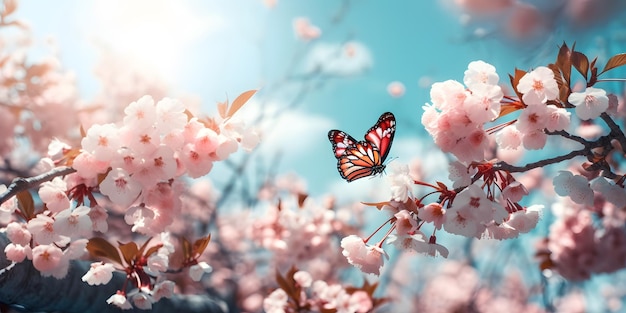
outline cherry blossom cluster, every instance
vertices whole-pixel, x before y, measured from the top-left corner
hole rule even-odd
[[[374,244],[368,244],[374,234],[364,239],[353,235],[342,239],[343,253],[349,262],[366,273],[379,274],[387,254],[383,249],[383,242],[393,243],[401,249],[432,255],[448,256],[448,249],[436,243],[436,231],[442,231],[471,238],[510,239],[534,229],[539,220],[544,205],[522,205],[522,200],[531,192],[513,175],[583,156],[589,161],[582,164],[585,175],[575,175],[569,171],[560,171],[553,180],[555,192],[590,210],[599,201],[618,208],[626,205],[625,175],[617,173],[619,159],[626,153],[626,137],[620,127],[610,116],[621,117],[616,101],[611,101],[605,90],[595,87],[603,73],[626,64],[626,55],[616,55],[608,60],[602,71],[597,68],[595,59],[590,63],[585,55],[564,45],[560,49],[556,63],[538,67],[528,72],[517,69],[510,79],[515,95],[505,95],[494,67],[482,61],[470,62],[462,83],[452,80],[433,84],[430,92],[432,104],[425,104],[422,123],[440,149],[455,156],[458,160],[451,163],[448,170],[450,183],[429,183],[412,176],[407,165],[391,163],[389,176],[391,201],[369,204],[381,209],[390,210],[392,215],[375,233],[389,222],[390,228],[380,241]],[[519,166],[510,164],[497,158],[504,151],[523,151],[544,149],[550,136],[582,146],[579,150]],[[597,123],[601,119],[609,131],[599,131],[585,138],[570,133],[573,125]],[[606,228],[608,239],[603,242],[621,242],[620,231]],[[574,87],[573,69],[579,73],[585,87]],[[432,224],[434,231],[430,236],[423,234],[422,227],[426,224]],[[600,272],[619,269],[612,263],[601,269],[589,271]],[[589,241],[599,240],[591,227]],[[494,123],[506,117],[506,122]],[[607,245],[595,245],[610,250]]]
[[[372,297],[373,286],[365,285],[362,289],[357,289],[353,287],[346,287],[339,284],[330,284],[322,280],[314,280],[310,273],[300,270],[298,271],[294,268],[286,274],[284,278],[279,276],[281,288],[276,289],[263,301],[263,309],[268,313],[311,312],[333,312],[360,313],[371,312],[375,307],[384,301],[381,299],[376,299]]]
[[[72,165],[64,178],[58,176],[40,185],[38,195],[44,207],[37,211],[33,200],[24,195],[11,198],[2,204],[2,213],[8,224],[5,230],[10,241],[5,250],[8,259],[17,263],[29,258],[42,275],[62,278],[66,275],[70,260],[80,258],[87,249],[93,254],[98,241],[86,240],[95,232],[105,233],[108,229],[106,206],[114,205],[124,213],[124,219],[134,232],[152,236],[166,236],[170,226],[181,213],[182,205],[181,197],[184,187],[181,178],[185,176],[196,178],[209,173],[214,162],[224,160],[241,147],[248,151],[256,145],[258,138],[253,130],[245,128],[244,124],[232,116],[254,92],[248,92],[245,100],[239,97],[227,113],[228,103],[221,105],[222,115],[216,119],[200,119],[191,115],[178,100],[164,98],[155,104],[151,96],[144,96],[126,107],[123,122],[119,124],[95,124],[86,130],[79,150],[57,140],[49,145],[49,157],[40,161],[39,170],[55,172],[55,165]],[[163,295],[170,294],[173,287],[165,280],[159,278],[167,269],[174,246],[163,239],[159,249],[152,249],[144,255],[131,254],[125,260],[139,258],[133,262],[121,262],[118,255],[95,254],[118,262],[114,268],[110,263],[96,262],[82,280],[92,284],[107,284],[114,269],[126,272],[131,285],[137,288],[128,292],[126,286],[110,299],[110,303],[126,309],[130,304],[121,298],[131,299],[138,308],[148,308]],[[200,254],[186,256],[185,267],[189,267],[192,279],[199,280],[203,272],[211,270],[206,264],[196,261]],[[1,185],[0,192],[4,193],[8,187]],[[169,292],[161,291],[167,285]]]

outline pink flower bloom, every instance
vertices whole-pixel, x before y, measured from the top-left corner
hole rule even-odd
[[[15,222],[12,222],[7,225],[6,230],[7,238],[13,243],[20,245],[30,245],[30,241],[32,237],[30,232],[25,228],[24,224]]]
[[[38,245],[32,249],[33,265],[37,270],[41,272],[42,276],[50,276],[58,273],[63,267],[63,253],[61,249],[54,245]],[[65,274],[61,275],[65,277]]]
[[[225,160],[228,156],[237,151],[238,147],[238,143],[235,139],[228,137],[222,134],[218,134],[218,145],[215,151],[215,154],[210,155],[213,159],[218,160]]]
[[[416,232],[418,228],[417,221],[411,215],[408,211],[404,210],[400,210],[400,211],[393,215],[396,219],[395,226],[396,224],[396,231],[399,236],[410,235]]]
[[[505,127],[498,133],[496,137],[496,141],[499,147],[503,149],[516,149],[520,147],[522,143],[522,139],[523,135],[514,125],[510,125]]]
[[[1,204],[0,205],[0,211],[4,213],[10,214],[14,212],[18,207],[17,206],[17,201],[15,197],[11,197],[6,201]],[[7,190],[7,189],[6,185],[2,184],[0,184],[0,194],[4,194]]]
[[[430,203],[425,206],[418,211],[418,216],[420,219],[433,224],[438,231],[442,226],[445,220],[446,209],[443,208],[440,203],[433,202],[435,203]]]
[[[350,309],[351,312],[362,313],[370,312],[373,307],[372,301],[369,295],[364,291],[360,290],[355,292],[350,295],[349,304]]]
[[[120,147],[120,138],[118,128],[113,124],[107,124],[103,125],[95,124],[87,130],[86,137],[82,138],[81,144],[82,148],[93,155],[98,160],[108,162],[116,156],[117,149]]]
[[[114,305],[124,310],[132,309],[132,305],[131,304],[128,300],[125,295],[118,292],[107,299],[107,303],[110,304]]]
[[[54,243],[62,240],[62,238],[54,229],[54,220],[50,217],[43,214],[38,214],[35,218],[30,220],[27,225],[28,230],[32,235],[35,242],[42,245],[46,245]]]
[[[146,156],[143,162],[138,165],[132,176],[133,179],[143,186],[150,186],[158,182],[164,181],[168,181],[176,176],[177,166],[173,151],[168,146],[160,146],[150,156]]]
[[[143,292],[138,292],[131,296],[131,298],[133,303],[136,308],[143,310],[149,310],[152,308],[152,304],[155,302],[151,295],[147,294]]]
[[[518,91],[523,94],[522,99],[526,105],[531,105],[544,103],[548,100],[553,100],[557,98],[559,93],[558,86],[554,77],[553,71],[547,67],[541,66],[525,74],[520,80],[517,86]]]
[[[136,101],[129,104],[124,110],[125,116],[123,121],[125,126],[129,126],[133,128],[143,130],[152,127],[156,121],[156,108],[154,104],[154,101],[151,96],[145,95]]]
[[[616,185],[614,181],[608,180],[604,177],[601,176],[596,178],[591,181],[591,189],[601,194],[606,200],[614,205],[619,208],[622,208],[626,206],[626,191],[623,187]]]
[[[214,130],[205,127],[198,130],[197,134],[195,136],[193,144],[194,146],[194,150],[201,154],[208,154],[213,153],[216,151],[218,144],[218,135]]]
[[[471,94],[466,99],[463,103],[463,108],[466,113],[472,122],[476,124],[483,124],[494,120],[499,116],[501,108],[500,102],[503,96],[502,90],[500,86],[494,85],[479,84],[474,87]]]
[[[466,91],[464,86],[460,83],[456,81],[452,80],[448,80],[443,82],[437,82],[432,85],[430,92],[431,101],[434,107],[444,112],[455,107],[460,107],[468,95],[467,91]]]
[[[7,259],[13,262],[21,262],[27,258],[32,260],[32,251],[30,246],[28,245],[23,246],[18,244],[11,243],[5,246],[4,251]]]
[[[341,246],[343,249],[342,253],[347,259],[349,263],[358,268],[363,272],[379,275],[380,271],[384,262],[383,255],[387,256],[383,249],[377,246],[369,246],[364,243],[363,239],[355,235],[349,235],[351,236],[344,237],[341,242]]]
[[[574,175],[568,171],[560,171],[558,175],[553,179],[553,183],[556,193],[561,196],[569,196],[571,200],[579,204],[583,204],[589,206],[593,206],[594,195],[588,181],[585,177],[578,175]]]
[[[567,109],[562,108],[558,108],[553,105],[546,106],[548,113],[548,117],[546,121],[546,129],[549,131],[555,131],[566,130],[570,125],[570,119],[571,113],[566,110]]]
[[[92,230],[92,222],[88,214],[90,210],[90,208],[86,206],[80,206],[74,209],[67,209],[59,213],[55,216],[54,227],[59,235],[67,236],[74,239],[91,234]]]
[[[156,284],[152,291],[152,296],[154,297],[154,301],[156,302],[160,300],[162,298],[170,298],[174,293],[175,283],[171,281],[167,280],[161,282]]]
[[[127,207],[135,201],[139,195],[142,189],[141,185],[123,169],[119,168],[113,168],[107,175],[100,185],[100,191],[115,203],[123,207]]]
[[[65,182],[59,177],[55,177],[51,182],[43,182],[38,192],[41,199],[46,205],[46,206],[51,212],[56,213],[69,208],[70,207],[70,203],[69,199],[66,194],[67,186]]]
[[[525,187],[524,185],[517,181],[514,181],[506,186],[503,190],[502,193],[502,197],[509,200],[513,202],[519,202],[524,196],[528,195],[528,191]]]
[[[125,147],[132,151],[136,157],[142,157],[151,155],[157,148],[160,144],[160,136],[156,129],[152,127],[143,129],[138,129],[131,126],[124,126],[119,131]]]
[[[313,280],[311,276],[308,272],[304,271],[297,271],[293,276],[294,279],[298,285],[304,288],[309,288],[312,284]]]
[[[383,265],[384,265],[384,257],[388,259],[388,255],[386,253],[382,248],[377,245],[367,246],[367,252],[363,261],[365,261],[361,264],[360,270],[365,273],[379,275]]]
[[[72,167],[77,170],[77,174],[81,177],[87,179],[96,178],[98,174],[104,173],[108,170],[109,166],[109,162],[96,159],[94,155],[88,152],[83,151],[74,159]]]
[[[284,290],[279,288],[274,290],[268,297],[264,299],[263,304],[263,308],[266,313],[282,313],[286,312],[285,307],[289,299],[287,294]]]
[[[147,233],[152,224],[155,217],[154,211],[144,206],[134,206],[127,210],[124,217],[125,221],[128,225],[132,225],[134,226],[130,229],[134,232]]]
[[[512,213],[509,220],[505,222],[508,225],[520,233],[527,233],[535,228],[539,220],[540,212],[545,207],[542,205],[533,205],[523,210]]]
[[[189,275],[193,281],[200,281],[204,273],[209,273],[212,271],[212,267],[205,262],[200,262],[191,266],[189,269]]]
[[[609,100],[605,90],[588,86],[584,92],[574,92],[569,95],[568,100],[572,105],[576,106],[576,115],[583,120],[594,119],[607,110],[609,106]]]
[[[481,60],[470,62],[467,69],[464,74],[464,84],[469,88],[473,90],[476,86],[483,85],[489,85],[493,86],[498,85],[499,77],[494,66],[485,62]]]
[[[547,141],[547,134],[542,130],[534,130],[523,134],[522,141],[524,148],[531,150],[537,150],[542,149],[545,145]]]
[[[115,270],[114,266],[109,263],[97,262],[93,262],[89,270],[81,279],[82,281],[87,283],[90,285],[100,285],[107,284],[112,278],[112,274]]]
[[[159,133],[164,134],[177,130],[183,130],[187,122],[187,116],[185,113],[185,108],[181,102],[177,100],[168,98],[164,98],[158,102],[156,106],[157,112],[157,120],[156,127]]]
[[[391,170],[388,176],[387,176],[391,186],[391,199],[400,202],[406,202],[408,198],[412,195],[411,191],[413,187],[414,183],[413,179],[409,176],[409,168],[407,164],[401,164],[398,162],[392,162],[389,167]]]
[[[108,225],[107,221],[108,215],[107,211],[102,206],[96,205],[89,211],[88,215],[92,222],[92,227],[93,231],[101,232],[102,233],[106,233],[108,229]]]
[[[453,187],[456,188],[467,186],[471,183],[471,178],[475,173],[477,169],[470,169],[464,164],[458,161],[455,161],[450,163],[448,167],[448,171],[449,175],[448,177],[453,183]]]
[[[180,160],[183,164],[187,170],[188,176],[192,178],[197,178],[202,176],[210,172],[213,166],[213,162],[211,158],[207,155],[201,154],[194,150],[193,145],[189,144],[184,147],[180,156]]]
[[[308,18],[304,17],[298,17],[293,20],[293,27],[295,35],[300,39],[304,41],[309,41],[317,38],[321,35],[321,31],[318,27],[311,24]]]
[[[168,271],[169,259],[168,254],[158,253],[154,253],[148,257],[147,264],[147,271],[152,274],[156,276],[161,272],[162,273]]]
[[[388,94],[395,98],[398,98],[403,96],[405,92],[405,87],[402,83],[397,81],[393,81],[387,85],[387,90]]]

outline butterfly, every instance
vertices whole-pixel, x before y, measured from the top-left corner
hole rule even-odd
[[[386,112],[381,115],[375,125],[366,132],[364,141],[358,141],[344,131],[336,130],[329,130],[328,137],[331,143],[335,157],[338,159],[337,168],[341,177],[350,182],[365,177],[376,175],[383,172],[385,168],[384,162],[390,150],[395,132],[396,122],[394,115],[390,112]]]

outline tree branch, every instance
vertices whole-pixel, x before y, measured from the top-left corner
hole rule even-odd
[[[115,273],[113,278],[107,285],[91,286],[81,281],[81,277],[89,270],[91,262],[87,261],[71,261],[68,275],[63,279],[59,280],[52,277],[42,277],[29,260],[15,265],[12,269],[0,274],[0,303],[20,307],[29,311],[46,312],[58,311],[70,313],[91,312],[148,312],[140,309],[122,310],[110,304],[105,301],[120,288],[126,279],[123,273]],[[224,313],[228,312],[223,301],[208,295],[176,295],[171,298],[163,299],[153,304],[151,312],[174,312],[178,313],[193,312],[207,312]],[[0,251],[3,251],[9,241],[4,233],[0,233]],[[6,268],[10,263],[2,252],[0,254],[0,268]]]
[[[615,138],[620,144],[622,148],[622,152],[626,153],[626,136],[621,129],[609,115],[605,112],[600,115],[600,116],[603,120],[609,127],[611,130],[611,134],[613,134]]]
[[[498,162],[494,164],[494,169],[507,171],[511,173],[516,172],[524,172],[535,168],[542,167],[552,164],[558,163],[567,160],[571,159],[577,156],[585,156],[589,151],[588,147],[580,150],[575,150],[567,154],[555,157],[542,160],[535,162],[529,163],[523,166],[515,166],[507,163],[503,161]]]
[[[18,177],[13,180],[4,193],[0,195],[0,205],[6,201],[10,198],[16,195],[21,191],[28,190],[39,185],[44,182],[49,181],[59,176],[64,176],[76,172],[76,170],[70,167],[65,166],[63,167],[58,167],[46,173],[41,174],[33,177],[28,178]]]

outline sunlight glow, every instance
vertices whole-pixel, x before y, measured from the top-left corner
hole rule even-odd
[[[146,0],[127,1],[120,0],[98,0],[93,3],[94,29],[90,34],[91,39],[98,45],[114,53],[130,59],[132,63],[139,62],[141,66],[151,69],[168,81],[175,80],[180,66],[185,59],[185,53],[190,47],[193,42],[222,27],[223,21],[219,16],[204,14],[200,16],[198,10],[194,10],[189,1]]]

